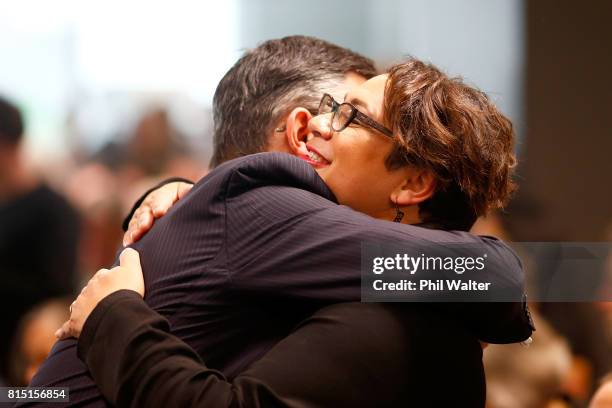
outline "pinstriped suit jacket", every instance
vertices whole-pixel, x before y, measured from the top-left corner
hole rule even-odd
[[[421,253],[439,243],[477,243],[486,247],[489,255],[487,266],[492,272],[491,280],[509,282],[522,289],[523,273],[520,261],[510,249],[494,238],[476,236],[463,232],[434,230],[377,220],[337,204],[333,194],[310,166],[293,156],[279,153],[263,153],[240,158],[223,164],[197,183],[187,196],[175,205],[134,248],[140,252],[145,279],[147,304],[168,319],[173,333],[185,341],[199,353],[210,368],[218,369],[230,378],[244,370],[288,334],[295,325],[318,309],[328,304],[359,300],[361,241],[371,240],[401,242],[408,252]],[[477,337],[484,341],[502,343],[521,341],[529,337],[533,329],[524,304],[466,304],[449,307]],[[85,403],[104,404],[85,367],[77,358],[75,341],[59,341],[31,384],[38,386],[71,386],[71,404]]]

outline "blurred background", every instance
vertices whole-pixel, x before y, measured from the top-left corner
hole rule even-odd
[[[0,151],[0,367],[0,384],[26,384],[54,342],[52,333],[64,318],[75,291],[99,268],[111,264],[122,239],[121,221],[137,197],[164,177],[179,175],[196,181],[207,172],[212,132],[211,101],[217,83],[244,51],[268,39],[297,34],[313,35],[372,57],[381,69],[409,54],[431,62],[487,92],[516,127],[520,190],[507,211],[479,221],[474,231],[499,236],[511,241],[612,241],[612,127],[608,121],[612,113],[612,49],[608,23],[612,8],[606,0],[595,0],[583,5],[573,1],[469,0],[312,0],[307,3],[284,0],[161,0],[155,2],[140,0],[75,1],[0,0],[0,96],[14,103],[24,116],[27,129],[16,155]],[[612,369],[612,307],[601,303],[548,303],[532,306],[538,327],[533,346],[489,347],[485,353],[491,407],[585,406],[607,372]],[[612,262],[602,272],[602,282],[610,282]]]

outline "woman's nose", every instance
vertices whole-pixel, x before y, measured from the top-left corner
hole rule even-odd
[[[332,113],[327,114],[321,114],[316,116],[311,119],[308,125],[311,134],[316,137],[321,137],[325,139],[331,139],[333,132],[331,128],[331,123]]]

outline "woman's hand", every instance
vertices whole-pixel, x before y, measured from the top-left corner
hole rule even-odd
[[[145,289],[143,276],[138,252],[130,248],[126,248],[120,255],[120,265],[110,270],[106,269],[102,269],[97,272],[83,289],[80,294],[70,307],[71,316],[54,335],[60,339],[64,339],[70,337],[78,338],[85,322],[93,310],[100,301],[107,296],[116,291],[124,289],[132,290],[143,296]]]
[[[124,233],[123,245],[128,246],[138,240],[153,227],[154,220],[164,216],[174,203],[185,196],[194,185],[183,182],[171,182],[148,194],[143,202],[134,213],[129,223],[128,230]]]

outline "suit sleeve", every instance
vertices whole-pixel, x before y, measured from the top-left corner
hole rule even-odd
[[[251,407],[255,408],[280,406],[299,407],[290,402],[281,400],[265,383],[247,375],[241,375],[229,382],[220,371],[210,369],[202,362],[197,353],[182,341],[169,333],[169,324],[166,319],[148,307],[136,292],[121,290],[106,297],[99,303],[85,323],[78,345],[78,357],[86,363],[92,376],[105,398],[120,407],[166,407],[171,406],[194,407]]]
[[[484,377],[482,371],[482,353],[479,343],[459,324],[422,305],[392,305],[349,303],[333,305],[318,311],[249,368],[230,382],[215,370],[209,369],[187,345],[169,333],[166,320],[152,310],[134,292],[122,291],[111,295],[98,305],[86,323],[79,344],[79,355],[87,364],[94,379],[107,399],[120,407],[195,406],[210,407],[357,407],[364,406],[391,407],[404,406],[407,402],[415,406],[449,406],[460,401],[466,406],[484,406]],[[448,392],[440,394],[436,391],[442,386]]]
[[[518,295],[518,302],[495,303],[491,302],[448,306],[455,313],[465,312],[461,317],[466,319],[482,341],[494,343],[508,343],[526,340],[531,334],[532,328],[526,307],[520,298],[524,290],[524,276],[521,262],[511,249],[495,238],[475,236],[466,232],[436,230],[378,220],[331,202],[322,197],[301,189],[281,186],[264,186],[227,199],[227,229],[228,264],[233,288],[239,292],[277,300],[298,299],[323,303],[357,301],[361,300],[361,268],[362,244],[366,242],[391,243],[401,246],[404,253],[420,255],[453,254],[451,247],[455,246],[454,256],[481,256],[484,250],[488,257],[486,263],[487,281]],[[434,280],[456,277],[454,271],[428,271],[428,278]],[[407,294],[417,301],[422,294],[416,291]]]

